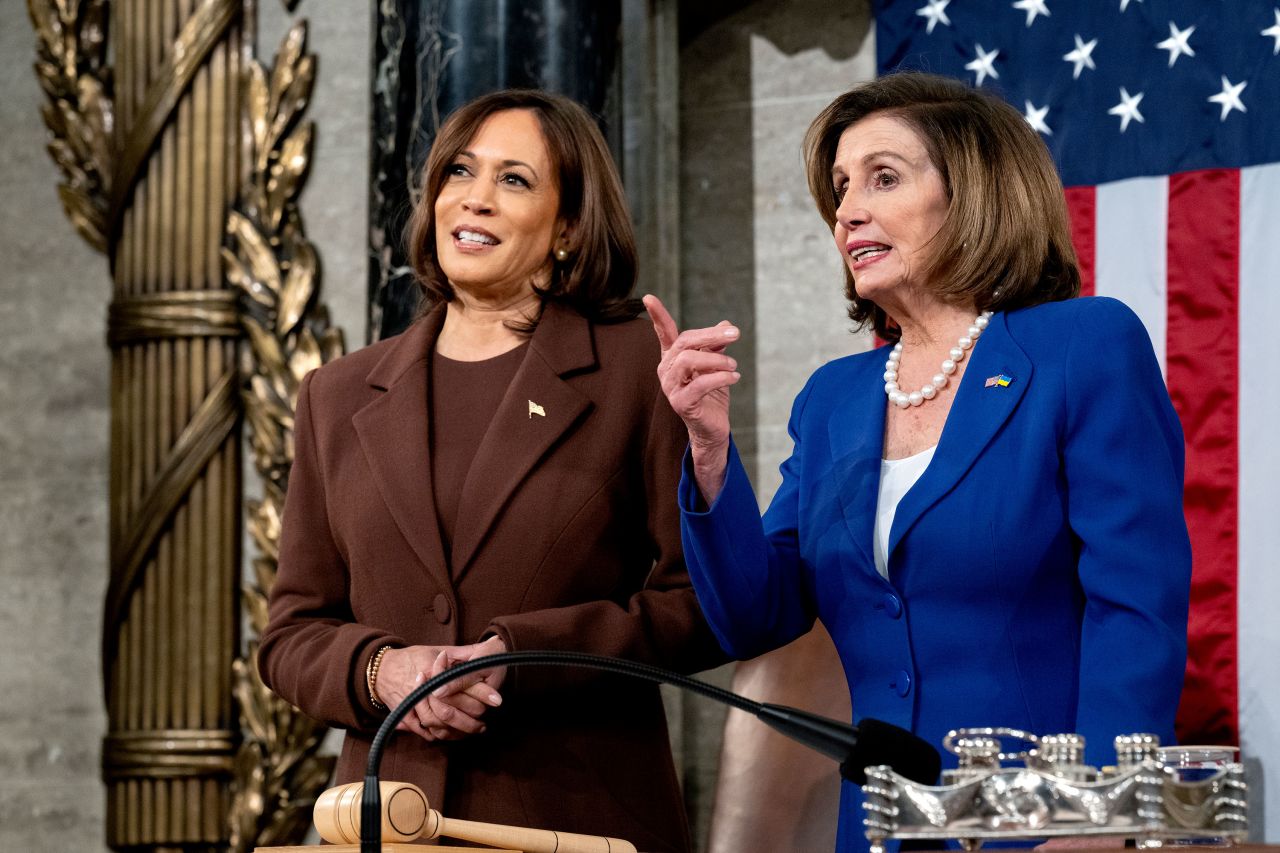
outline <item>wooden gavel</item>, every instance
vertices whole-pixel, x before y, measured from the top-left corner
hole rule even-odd
[[[380,782],[382,837],[386,842],[410,842],[422,838],[448,837],[501,848],[511,848],[529,853],[636,853],[635,845],[620,839],[446,818],[439,811],[430,808],[425,793],[414,784],[398,782]],[[363,783],[356,782],[328,789],[317,799],[312,820],[322,839],[333,844],[357,844],[360,839],[360,818]]]

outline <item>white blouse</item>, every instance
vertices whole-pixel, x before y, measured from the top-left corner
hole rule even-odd
[[[888,579],[887,556],[890,533],[898,504],[927,468],[936,450],[936,445],[909,457],[895,460],[882,460],[874,530],[873,556],[877,571],[884,577]]]

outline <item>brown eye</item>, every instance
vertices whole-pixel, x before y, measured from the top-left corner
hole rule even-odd
[[[894,187],[898,181],[896,175],[891,172],[886,170],[876,172],[873,176],[873,185],[882,189]]]

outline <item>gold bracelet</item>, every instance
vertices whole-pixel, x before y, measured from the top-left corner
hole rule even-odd
[[[388,710],[387,706],[378,698],[375,689],[376,680],[383,655],[393,647],[388,645],[380,648],[375,654],[371,656],[366,667],[366,685],[370,700],[374,707],[379,710]]]

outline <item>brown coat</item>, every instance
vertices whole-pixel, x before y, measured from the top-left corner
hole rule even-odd
[[[428,361],[446,312],[438,308],[400,336],[366,348],[313,372],[303,383],[297,408],[296,455],[287,497],[279,571],[260,651],[262,677],[279,694],[321,720],[348,729],[337,772],[338,782],[362,779],[370,738],[384,717],[370,703],[364,680],[367,660],[381,645],[467,644],[497,632],[511,650],[565,649],[612,655],[691,672],[724,660],[698,609],[681,555],[676,489],[686,434],[660,393],[654,369],[660,353],[648,322],[596,325],[565,308],[550,305],[480,447],[462,493],[448,570],[432,497],[428,435]],[[687,850],[690,843],[657,687],[587,671],[534,667],[509,671],[501,708],[488,712],[486,733],[440,746],[406,733],[393,734],[382,763],[382,778],[417,783],[447,816],[624,837],[643,850]]]

